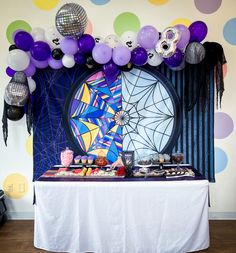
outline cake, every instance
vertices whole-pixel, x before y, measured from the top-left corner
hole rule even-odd
[[[81,156],[79,155],[74,158],[74,162],[75,164],[79,164],[81,160]]]
[[[84,164],[87,163],[87,156],[82,156],[81,158],[81,162]]]
[[[88,160],[87,158],[88,162],[88,164],[92,164],[94,159],[93,156],[88,156]]]

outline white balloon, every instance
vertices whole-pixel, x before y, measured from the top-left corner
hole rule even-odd
[[[46,40],[51,47],[52,48],[56,48],[60,47],[61,38],[62,39],[64,38],[58,31],[55,26],[52,26],[46,30],[45,35]]]
[[[30,58],[28,54],[22,50],[18,49],[13,49],[15,50],[10,51],[7,58],[7,62],[9,67],[16,71],[22,71],[26,69],[29,65],[30,62]]]
[[[104,43],[108,45],[109,47],[114,48],[115,48],[122,45],[122,43],[118,36],[117,36],[113,34],[112,34],[110,35],[109,35],[105,38]]]
[[[137,39],[137,34],[135,32],[131,31],[127,31],[123,33],[121,37],[121,39],[124,45],[128,47],[131,51],[132,50],[137,47],[138,44]]]
[[[28,82],[29,90],[31,94],[35,91],[36,87],[36,82],[31,78],[29,77],[27,78]]]
[[[161,64],[163,60],[163,58],[153,49],[147,51],[148,56],[148,60],[147,61],[149,65],[153,66],[157,66]]]
[[[63,66],[67,68],[72,68],[75,64],[74,56],[73,55],[69,55],[65,54],[62,59]]]
[[[31,32],[32,38],[33,36],[34,41],[45,41],[45,30],[43,28],[37,27],[35,28],[33,28]]]
[[[104,39],[100,36],[95,36],[94,39],[96,44],[103,43],[104,43]]]

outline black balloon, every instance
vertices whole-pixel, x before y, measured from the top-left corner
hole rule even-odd
[[[9,51],[11,51],[15,49],[18,49],[16,45],[14,44],[13,44],[9,46]]]
[[[9,120],[16,121],[21,119],[24,115],[24,107],[13,106],[9,105],[7,108],[7,117]]]
[[[51,55],[52,53],[52,58],[56,59],[54,60],[58,60],[62,59],[63,55],[64,55],[61,49],[59,48],[55,48],[55,50],[54,48],[52,52]]]
[[[86,59],[86,66],[91,69],[91,68],[95,67],[96,63],[97,64],[92,57],[93,56],[88,56]]]

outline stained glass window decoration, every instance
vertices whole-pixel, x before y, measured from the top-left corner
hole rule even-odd
[[[69,137],[78,153],[84,153],[97,156],[102,153],[107,156],[108,162],[114,162],[122,150],[127,151],[135,151],[135,158],[138,159],[144,155],[149,155],[157,153],[169,152],[173,146],[178,137],[181,124],[181,109],[178,97],[172,84],[164,77],[159,72],[145,68],[134,68],[128,72],[122,72],[113,83],[107,83],[104,75],[102,71],[98,70],[88,76],[75,84],[68,96],[65,109],[66,123]]]

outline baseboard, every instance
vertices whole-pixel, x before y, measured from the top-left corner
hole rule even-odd
[[[209,219],[212,220],[236,220],[236,212],[209,212]]]
[[[236,220],[236,212],[209,212],[209,219],[212,220]],[[8,218],[11,220],[33,220],[34,218],[34,212],[7,212]]]
[[[34,218],[34,212],[7,212],[8,219],[11,220],[33,220]]]

